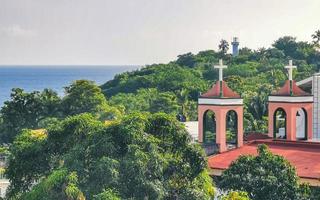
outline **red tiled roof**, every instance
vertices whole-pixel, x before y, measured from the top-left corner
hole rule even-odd
[[[215,85],[213,85],[211,89],[210,89],[205,93],[200,96],[208,98],[213,97],[217,98],[218,96],[220,99],[220,81],[217,81]],[[226,82],[222,81],[222,85],[223,97],[221,98],[240,98],[240,95],[233,91],[227,86]]]
[[[272,94],[272,95],[279,96],[290,96],[290,82],[291,81],[287,80],[282,88],[281,88],[277,91],[273,93]],[[293,79],[292,84],[293,97],[294,96],[306,96],[310,95],[310,94],[304,91],[296,85],[296,83]]]
[[[320,143],[298,142],[280,142],[269,140],[259,140],[245,145],[239,148],[223,153],[212,156],[208,158],[208,164],[210,168],[215,169],[226,169],[230,166],[231,162],[237,159],[241,155],[257,155],[257,148],[258,144],[264,143],[268,145],[272,153],[283,156],[294,166],[296,167],[297,173],[299,177],[303,178],[320,179]]]

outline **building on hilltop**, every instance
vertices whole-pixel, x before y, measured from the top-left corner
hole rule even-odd
[[[238,56],[239,52],[239,47],[238,49],[239,43],[238,37],[234,37],[231,43],[232,45],[232,55],[235,56],[233,57]]]

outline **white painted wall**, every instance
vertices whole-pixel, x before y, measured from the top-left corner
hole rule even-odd
[[[301,139],[305,138],[306,135],[305,134],[306,130],[305,132],[305,125],[306,127],[305,120],[305,112],[301,109],[298,110],[299,116],[296,116],[296,137],[297,139]]]
[[[185,127],[192,139],[193,144],[195,142],[197,142],[198,138],[198,121],[189,121],[187,122],[182,122],[185,126]]]
[[[198,98],[198,104],[216,105],[242,105],[243,103],[243,99],[237,98]]]
[[[313,75],[313,76],[306,79],[302,80],[297,83],[298,86],[308,84],[311,82],[312,87],[312,91],[314,103],[313,108],[313,140],[318,141],[320,141],[320,73],[317,73]]]
[[[0,196],[1,198],[5,198],[7,188],[8,188],[10,183],[8,179],[0,179]]]

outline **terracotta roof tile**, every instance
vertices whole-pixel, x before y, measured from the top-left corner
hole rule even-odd
[[[277,91],[272,93],[272,95],[277,96],[290,96],[290,82],[291,81],[287,80],[282,88],[281,88]],[[295,81],[293,80],[292,82],[293,96],[309,96],[310,94],[304,91],[298,86],[297,86]]]
[[[213,85],[211,89],[210,89],[205,93],[200,96],[208,98],[212,97],[217,98],[221,98],[220,96],[220,81],[217,81],[215,85]],[[240,98],[240,95],[230,89],[227,85],[225,81],[222,81],[222,86],[223,96],[222,98]]]
[[[267,144],[271,152],[275,154],[280,155],[286,158],[292,165],[296,167],[298,176],[305,178],[309,178],[320,179],[320,143],[304,142],[286,142],[267,140],[261,140],[259,141],[252,142],[241,147],[230,151],[212,156],[208,158],[208,164],[210,168],[215,169],[227,169],[233,161],[237,159],[241,155],[257,155],[257,145],[263,143]]]

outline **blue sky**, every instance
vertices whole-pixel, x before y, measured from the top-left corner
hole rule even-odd
[[[221,38],[229,40],[234,36],[240,37],[240,47],[246,46],[251,48],[268,47],[278,38],[285,35],[295,36],[300,40],[311,41],[311,35],[315,30],[320,29],[320,0],[314,0],[218,0],[81,0],[0,0],[0,64],[32,64],[95,65],[105,65],[126,64],[139,65],[157,63],[165,63],[175,59],[177,55],[188,52],[196,53],[201,50],[216,49]]]

